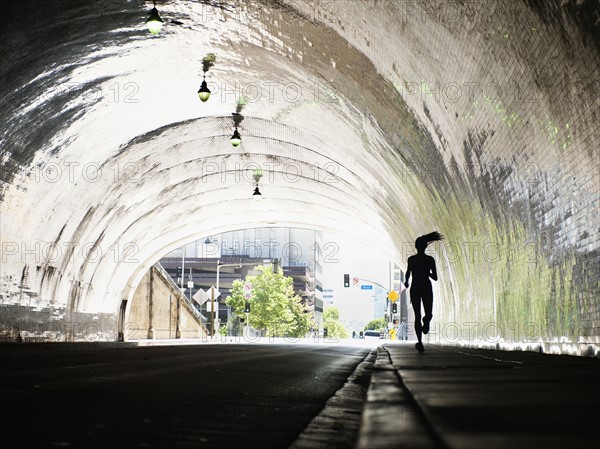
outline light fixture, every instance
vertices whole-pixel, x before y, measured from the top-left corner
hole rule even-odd
[[[237,128],[238,127],[236,127],[232,136],[230,140],[231,144],[235,147],[239,146],[241,143],[241,137]]]
[[[262,169],[260,168],[256,168],[258,169],[255,169],[253,174],[253,178],[256,184],[256,186],[254,190],[253,197],[256,200],[262,199],[262,195],[259,189],[259,182],[263,175],[262,174]]]
[[[159,15],[155,2],[154,3],[154,8],[150,11],[150,15],[146,21],[147,26],[149,30],[152,34],[158,34],[161,30],[163,22]]]
[[[204,56],[202,60],[203,80],[200,87],[198,91],[198,96],[202,102],[206,102],[210,97],[211,92],[208,88],[205,77],[206,77],[206,74],[210,69],[215,64],[216,58],[215,54],[210,53]]]
[[[202,102],[206,102],[210,97],[211,91],[209,90],[205,79],[203,79],[198,94],[199,97]]]

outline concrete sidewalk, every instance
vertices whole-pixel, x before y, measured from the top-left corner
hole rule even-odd
[[[404,448],[537,448],[594,447],[598,444],[597,426],[600,413],[600,361],[592,358],[538,354],[530,352],[511,352],[428,345],[424,354],[419,354],[414,348],[414,342],[386,343],[379,348],[364,410],[357,449]]]

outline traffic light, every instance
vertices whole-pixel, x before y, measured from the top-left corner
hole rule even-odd
[[[394,301],[394,303],[392,303],[392,313],[397,313],[397,305]]]
[[[344,274],[344,287],[350,287],[350,279],[349,274]]]
[[[400,322],[399,321],[398,319],[393,319],[393,324],[396,325]]]
[[[326,337],[328,336],[328,330],[329,329],[325,328],[323,330],[323,336]]]
[[[177,283],[178,285],[181,281],[182,275],[182,267],[180,266],[178,266],[176,272]]]
[[[245,306],[244,313],[250,313],[250,303],[248,302],[246,302]]]

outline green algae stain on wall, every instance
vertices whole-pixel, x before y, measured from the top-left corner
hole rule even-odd
[[[578,336],[580,329],[578,320],[579,308],[572,276],[575,259],[572,254],[561,254],[559,263],[553,260],[546,244],[546,235],[528,229],[527,224],[508,209],[500,216],[489,211],[479,200],[454,196],[449,192],[443,196],[420,185],[415,179],[409,189],[415,196],[415,215],[423,218],[423,227],[416,228],[414,221],[410,222],[403,217],[402,224],[415,230],[415,235],[438,230],[445,236],[445,241],[431,245],[427,252],[436,258],[439,277],[435,308],[436,318],[441,324],[456,323],[462,332],[462,338],[502,339],[506,341],[529,341],[564,336]]]

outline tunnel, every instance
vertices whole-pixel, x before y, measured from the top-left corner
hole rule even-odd
[[[446,238],[428,249],[436,257],[440,279],[434,290],[436,320],[457,335],[517,342],[557,342],[596,347],[600,342],[599,198],[600,188],[600,20],[598,3],[592,0],[415,2],[394,0],[166,1],[151,2],[108,0],[101,2],[70,1],[10,3],[3,10],[2,50],[1,231],[0,333],[10,339],[19,331],[57,331],[74,340],[86,338],[81,332],[67,333],[68,324],[93,322],[97,339],[114,341],[120,304],[132,296],[141,278],[160,257],[184,244],[221,232],[274,225],[336,232],[372,244],[404,266],[417,236],[439,230]],[[159,34],[150,34],[145,22],[154,4],[163,20]],[[204,78],[212,95],[200,102],[198,90]],[[229,143],[235,129],[242,136],[239,147]],[[252,193],[258,185],[263,198],[254,200]]]

